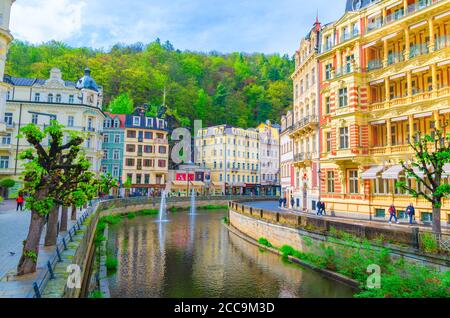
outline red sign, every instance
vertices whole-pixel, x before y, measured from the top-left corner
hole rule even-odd
[[[186,178],[188,175],[188,180],[191,181],[195,181],[195,174],[191,174],[187,175],[186,173],[177,173],[176,176],[176,181],[187,181]]]

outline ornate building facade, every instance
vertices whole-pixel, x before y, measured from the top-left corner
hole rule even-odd
[[[256,129],[259,135],[259,143],[260,147],[259,150],[260,172],[260,184],[261,194],[266,195],[279,195],[280,193],[280,126],[272,124],[270,121],[268,121],[259,125]]]
[[[450,118],[449,91],[450,61],[450,0],[393,0],[375,1],[348,0],[344,17],[324,27],[321,32],[321,50],[319,56],[321,115],[320,119],[321,167],[321,179],[322,197],[330,210],[337,214],[350,214],[368,218],[386,218],[390,204],[394,204],[400,212],[400,217],[405,217],[404,209],[411,201],[417,208],[416,218],[425,222],[431,219],[431,204],[423,199],[414,199],[395,187],[396,180],[404,180],[417,187],[414,180],[407,178],[401,168],[400,161],[412,160],[413,154],[407,141],[418,132],[429,133],[434,127],[441,128]],[[443,220],[447,223],[450,212],[450,204],[446,200],[442,213]],[[450,167],[446,167],[446,173],[450,174]]]
[[[286,198],[290,205],[293,194],[295,183],[294,177],[295,175],[293,162],[294,158],[294,147],[293,140],[289,136],[292,130],[293,126],[293,111],[288,111],[286,115],[281,118],[280,148],[280,170],[281,192],[281,196]]]
[[[103,127],[103,157],[101,163],[101,169],[103,173],[108,173],[110,174],[121,183],[123,182],[122,178],[122,174],[124,161],[123,161],[125,149],[124,138],[125,140],[125,115],[120,115],[105,113],[106,117]]]
[[[295,208],[301,210],[315,210],[317,201],[319,200],[320,187],[318,171],[319,171],[319,155],[320,151],[319,146],[319,83],[318,78],[319,70],[319,66],[317,58],[321,27],[320,23],[316,20],[314,26],[307,36],[301,40],[300,47],[295,56],[295,71],[292,77],[294,88],[293,125],[289,136],[293,140],[294,156],[293,160],[294,170],[294,188],[292,192],[295,202]]]
[[[90,71],[86,68],[85,75],[76,83],[63,80],[60,69],[53,68],[50,73],[50,77],[46,80],[33,78],[17,78],[5,75],[4,80],[9,86],[6,97],[7,101],[4,117],[5,126],[5,133],[0,138],[0,178],[12,178],[19,181],[19,176],[22,170],[22,162],[17,159],[20,152],[29,147],[25,139],[17,139],[20,128],[30,123],[34,123],[42,128],[49,124],[51,119],[55,119],[69,130],[80,132],[85,137],[84,149],[87,158],[91,164],[91,171],[100,172],[101,160],[103,156],[102,147],[102,132],[105,116],[102,110],[102,90],[90,76]],[[11,191],[9,195],[14,195],[15,191]],[[21,182],[16,182],[18,188]],[[63,139],[67,140],[67,134]]]

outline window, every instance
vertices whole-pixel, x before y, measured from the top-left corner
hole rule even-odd
[[[56,103],[61,103],[61,101],[62,99],[60,94],[57,94],[56,97]]]
[[[141,184],[142,175],[141,174],[137,174],[136,177],[136,184]]]
[[[115,165],[114,167],[113,165],[113,177],[118,177],[119,175],[119,166]]]
[[[114,119],[113,126],[115,128],[119,128],[120,124],[120,121],[118,119]]]
[[[153,123],[153,119],[151,118],[146,118],[146,126],[148,127],[152,127]]]
[[[118,149],[114,149],[113,152],[113,160],[119,160],[120,155],[120,151]]]
[[[314,85],[316,81],[316,79],[315,68],[312,69],[312,73],[311,84]]]
[[[127,132],[127,138],[136,138],[136,131],[132,130],[128,131]]]
[[[136,150],[136,149],[135,145],[131,144],[127,144],[126,147],[126,151],[129,152],[135,152]]]
[[[329,96],[325,98],[325,112],[326,114],[330,114],[331,110],[331,103],[330,99],[331,100]]]
[[[397,127],[395,126],[391,126],[391,142],[392,146],[398,145],[397,144]]]
[[[106,160],[108,159],[108,150],[104,150],[103,159]]]
[[[327,152],[331,152],[332,148],[332,141],[331,132],[327,132],[326,135],[326,148]]]
[[[166,166],[166,160],[158,160],[158,167],[163,168],[167,167]]]
[[[92,118],[89,117],[88,120],[88,130],[91,131],[93,127],[92,126],[93,122]]]
[[[103,140],[104,143],[109,143],[109,134],[105,134]]]
[[[40,93],[35,93],[34,100],[36,102],[40,102]]]
[[[74,95],[69,95],[69,101],[68,99],[69,103],[69,104],[73,104],[74,102]]]
[[[150,175],[149,174],[145,174],[144,179],[144,184],[150,184]]]
[[[164,146],[159,146],[159,153],[162,154],[166,154],[166,147]]]
[[[0,156],[0,169],[8,169],[9,167],[9,157],[7,156]]]
[[[327,64],[325,68],[325,74],[326,80],[330,80],[331,78],[332,66],[331,62],[330,64]]]
[[[36,125],[38,124],[38,115],[36,114],[32,114],[32,118],[31,122]]]
[[[144,159],[144,167],[153,167],[154,165],[154,160],[152,159]]]
[[[151,132],[145,132],[144,136],[145,134],[145,139],[153,139],[153,133]]]
[[[11,113],[5,113],[5,115],[4,119],[7,126],[12,126],[13,124],[13,114]]]
[[[385,209],[375,209],[375,217],[380,218],[384,218],[385,216]]]
[[[11,143],[11,134],[9,133],[2,137],[2,144],[6,145],[10,145]]]
[[[335,184],[334,175],[334,171],[328,171],[327,174],[327,192],[330,193],[334,193],[335,191]]]
[[[136,164],[135,163],[134,159],[130,158],[127,158],[126,161],[126,166],[131,167],[132,167]]]
[[[140,126],[141,118],[138,116],[133,116],[133,126]]]
[[[350,170],[349,173],[349,190],[350,194],[355,194],[359,193],[359,186],[358,175],[358,171],[356,170]]]
[[[120,143],[120,138],[121,140],[120,135],[121,134],[115,134],[114,139],[114,143]]]
[[[48,94],[48,103],[53,103],[53,94]]]
[[[343,89],[339,89],[339,107],[344,107],[348,105],[347,88],[341,88]]]
[[[73,127],[74,125],[74,116],[68,116],[68,127]]]
[[[342,127],[344,128],[340,128],[340,149],[348,149],[349,147],[349,132],[348,127]]]
[[[152,153],[153,151],[152,152],[153,148],[152,150],[153,147],[149,145],[145,145],[144,148],[144,152],[147,153]]]
[[[91,138],[90,137],[86,139],[86,148],[91,148]]]

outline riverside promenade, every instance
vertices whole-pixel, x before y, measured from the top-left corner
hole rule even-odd
[[[395,224],[393,221],[392,224],[388,224],[388,219],[379,218],[375,218],[371,220],[359,218],[346,217],[342,216],[336,216],[326,211],[327,214],[323,216],[319,216],[315,213],[317,212],[309,211],[306,212],[297,210],[290,208],[280,208],[278,201],[262,201],[258,202],[245,202],[245,205],[259,209],[262,209],[276,212],[285,213],[289,213],[297,215],[306,215],[310,217],[319,218],[336,221],[349,224],[366,225],[370,225],[385,229],[402,229],[415,227],[424,230],[426,229],[431,230],[431,226],[426,224],[417,223],[409,224],[409,221],[399,219],[400,224]],[[450,234],[450,228],[447,226],[442,226],[442,233]]]
[[[16,211],[16,202],[8,200],[0,204],[0,298],[26,298],[33,294],[33,289],[32,284],[39,276],[41,272],[47,270],[46,263],[55,255],[56,247],[44,247],[44,241],[46,229],[45,226],[43,232],[41,239],[37,273],[31,275],[27,275],[19,279],[14,277],[19,260],[21,256],[22,248],[22,243],[26,238],[30,221],[31,211]],[[70,228],[76,223],[69,218],[68,227]],[[63,232],[58,236],[58,242],[67,233]],[[84,211],[77,210],[77,217],[81,216]]]

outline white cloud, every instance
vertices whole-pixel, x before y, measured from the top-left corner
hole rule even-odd
[[[24,0],[16,1],[13,5],[11,15],[11,24],[10,28],[13,34],[16,38],[34,43],[39,43],[48,41],[52,39],[62,41],[69,39],[82,31],[82,17],[83,9],[86,5],[86,1],[78,1],[72,4],[70,0],[47,0],[43,1],[37,0]]]

